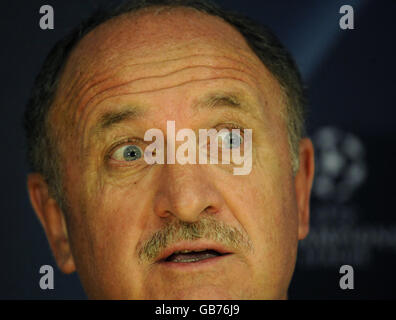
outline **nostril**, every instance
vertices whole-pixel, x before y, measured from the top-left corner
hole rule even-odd
[[[162,218],[169,218],[167,217],[172,216],[172,212],[167,210],[163,211],[160,211],[158,214],[159,217]]]
[[[219,210],[218,211],[215,207],[211,206],[206,207],[203,211],[203,212],[210,214],[214,214],[218,212]]]

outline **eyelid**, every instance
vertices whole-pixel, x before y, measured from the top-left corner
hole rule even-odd
[[[220,131],[222,129],[228,129],[230,134],[234,132],[231,130],[235,129],[239,130],[239,134],[244,140],[244,128],[243,128],[240,126],[233,123],[226,123],[221,125],[220,129],[217,129],[219,126],[216,127],[216,130]]]
[[[224,123],[222,124],[221,124],[217,126],[216,127],[216,128],[220,127],[220,129],[229,129],[231,132],[231,129],[239,129],[242,133],[243,131],[243,127],[234,123]]]
[[[216,139],[220,138],[219,132],[223,129],[227,129],[229,131],[226,133],[231,133],[232,135],[232,130],[234,129],[239,130],[239,135],[242,139],[242,143],[237,147],[241,149],[241,150],[245,148],[243,142],[245,138],[244,131],[245,129],[241,126],[234,123],[222,123],[213,127],[211,127],[217,131],[216,135]],[[204,148],[205,151],[210,145],[212,140],[210,138],[206,141],[199,141],[199,148]],[[218,144],[219,149],[222,144]]]

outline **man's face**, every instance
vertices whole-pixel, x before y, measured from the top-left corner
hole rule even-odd
[[[240,34],[220,19],[185,9],[172,9],[155,15],[152,10],[135,16],[125,15],[101,25],[83,39],[71,55],[60,83],[51,119],[64,136],[60,147],[65,174],[64,183],[70,210],[66,215],[68,236],[72,251],[72,258],[89,298],[169,299],[246,299],[285,298],[295,263],[298,239],[306,235],[307,223],[299,213],[284,116],[285,104],[279,84],[247,45]],[[252,169],[249,175],[234,175],[230,165],[215,164],[205,165],[157,164],[149,165],[142,158],[126,162],[125,149],[134,145],[144,150],[151,142],[143,141],[147,129],[158,128],[166,135],[168,119],[175,121],[176,129],[189,128],[193,130],[233,128],[252,129]],[[167,262],[162,260],[176,250],[195,250],[211,249],[230,254],[194,262]],[[170,237],[171,232],[192,224],[198,224],[206,236],[191,240]],[[165,242],[152,241],[159,234]]]

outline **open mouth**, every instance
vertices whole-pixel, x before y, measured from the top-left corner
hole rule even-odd
[[[162,260],[162,262],[185,263],[192,263],[215,258],[220,256],[224,256],[230,253],[221,253],[217,251],[212,249],[194,250],[187,250],[189,249],[185,250],[176,251],[171,254]]]

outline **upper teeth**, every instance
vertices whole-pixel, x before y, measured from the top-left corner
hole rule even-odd
[[[205,251],[208,249],[194,250],[186,250],[188,249],[185,250],[175,251],[174,254],[186,253],[193,252],[200,252]]]

